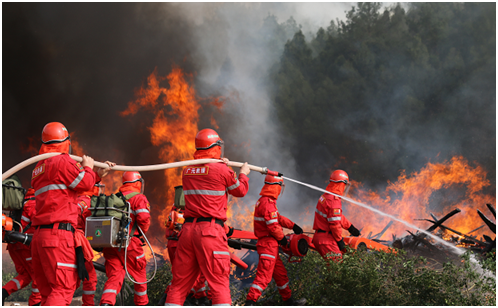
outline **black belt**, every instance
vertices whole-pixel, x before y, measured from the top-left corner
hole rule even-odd
[[[75,231],[75,230],[71,223],[59,223],[58,229],[61,230],[71,231],[73,234]],[[50,224],[48,225],[43,225],[37,226],[41,229],[53,229],[54,225],[55,224]]]
[[[331,231],[317,230],[316,229],[316,233],[328,233]]]
[[[197,218],[196,222],[206,222],[211,221],[214,219],[215,219],[215,223],[221,226],[222,227],[224,227],[224,223],[222,220],[213,218],[211,217],[200,217],[198,218]],[[194,219],[196,218],[190,217],[189,218],[185,218],[185,223],[190,223],[194,222]]]

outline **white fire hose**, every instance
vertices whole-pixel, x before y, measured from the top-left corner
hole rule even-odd
[[[135,166],[131,166],[117,165],[111,168],[111,170],[120,171],[154,171],[166,169],[182,167],[192,165],[211,163],[222,162],[218,159],[198,159],[196,160],[190,160],[178,162],[153,165]],[[61,154],[62,153],[47,153],[45,154],[37,155],[22,162],[13,167],[2,174],[2,181],[19,171],[30,165],[42,160]],[[279,173],[269,170],[265,167],[260,167],[252,165],[247,165],[251,170],[265,174],[270,173],[268,174],[281,175]],[[235,167],[242,167],[243,163],[229,161],[227,165]],[[101,168],[109,168],[107,164],[95,161],[94,166]],[[78,162],[82,161],[81,157],[73,155],[70,155],[71,158]]]

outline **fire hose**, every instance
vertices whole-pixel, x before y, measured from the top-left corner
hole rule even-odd
[[[111,168],[112,170],[119,171],[154,171],[188,166],[193,165],[222,162],[218,159],[198,159],[196,160],[190,160],[178,162],[152,165],[136,166],[131,166],[117,165]],[[28,159],[16,165],[2,174],[2,181],[19,171],[30,165],[42,160],[61,154],[62,153],[46,153],[44,154],[38,155]],[[252,165],[248,165],[249,169],[264,174],[268,174],[278,176],[282,176],[282,174],[275,171],[272,171],[265,167],[260,167]],[[108,168],[109,166],[104,163],[95,161],[94,166],[101,168]],[[243,163],[229,161],[227,165],[235,167],[242,167]],[[82,161],[81,157],[73,155],[69,155],[72,159],[78,162]]]

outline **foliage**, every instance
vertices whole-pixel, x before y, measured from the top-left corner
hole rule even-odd
[[[309,253],[302,263],[287,263],[286,265],[294,298],[307,298],[307,305],[320,306],[342,305],[347,306],[376,306],[401,305],[405,306],[440,305],[496,305],[496,282],[494,277],[496,270],[492,273],[488,272],[488,276],[481,274],[482,268],[473,266],[469,259],[469,255],[464,256],[461,264],[446,263],[442,270],[431,269],[426,259],[419,257],[408,257],[402,250],[395,253],[355,251],[350,250],[344,257],[342,262],[328,262],[322,259],[320,255],[314,251]],[[273,280],[257,303],[261,305],[283,305],[282,300]],[[236,303],[243,304],[246,292]]]
[[[324,164],[323,157],[327,157],[326,164],[340,166],[347,159],[347,170],[365,182],[395,178],[399,169],[417,170],[430,157],[460,154],[472,161],[477,160],[491,170],[495,170],[496,82],[496,3],[418,3],[402,6],[398,4],[381,10],[380,3],[359,3],[347,15],[345,21],[332,22],[327,30],[321,29],[308,42],[301,31],[297,31],[292,40],[287,41],[279,63],[270,70],[275,111],[284,133],[297,144],[290,144],[295,160],[300,162],[298,173],[309,178],[317,178],[317,168],[325,179],[328,170],[318,167]]]

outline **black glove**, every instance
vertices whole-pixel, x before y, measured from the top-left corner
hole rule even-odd
[[[82,248],[83,247],[79,246],[75,248],[77,265],[78,277],[84,281],[85,279],[89,280],[89,275],[86,269],[85,265],[85,261],[83,253]]]
[[[339,247],[340,250],[343,251],[345,250],[345,244],[342,238],[339,242],[338,240],[337,243]]]
[[[280,245],[284,247],[287,246],[288,241],[287,240],[286,236],[285,236],[280,240],[278,241]]]
[[[355,227],[352,224],[348,229],[349,233],[353,236],[358,236],[360,235],[360,231]]]
[[[293,229],[294,233],[297,234],[301,234],[303,233],[303,229],[299,226],[296,224],[294,224]]]
[[[232,236],[234,232],[234,228],[232,227],[228,227],[229,229],[228,233],[226,234],[228,238],[229,237]]]

